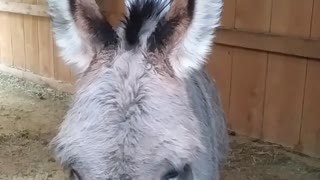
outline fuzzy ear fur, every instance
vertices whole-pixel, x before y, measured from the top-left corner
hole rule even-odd
[[[49,10],[49,14],[51,18],[56,44],[65,63],[75,70],[76,73],[81,73],[87,69],[97,51],[103,47],[115,44],[117,40],[117,35],[110,25],[104,18],[100,12],[95,0],[48,0]]]
[[[222,0],[126,0],[127,12],[126,27],[125,32],[127,35],[121,35],[127,37],[127,43],[132,45],[139,44],[141,48],[147,47],[149,51],[161,51],[168,55],[172,67],[176,75],[180,77],[187,77],[190,71],[200,69],[207,61],[207,54],[211,51],[215,30],[219,25],[223,4]],[[140,21],[140,26],[137,28],[134,18],[138,17]],[[130,42],[130,38],[136,40]],[[151,9],[150,11],[146,11],[146,9]],[[136,26],[129,26],[134,24]]]
[[[189,13],[192,13],[191,20],[189,25],[186,30],[185,34],[181,35],[183,36],[180,42],[175,46],[170,58],[171,60],[172,66],[178,76],[185,76],[189,75],[190,71],[199,69],[207,63],[207,57],[212,49],[212,45],[216,28],[219,26],[220,20],[223,4],[222,0],[189,0],[189,3],[193,3],[193,5],[188,5],[189,8],[193,8],[193,10],[189,10]]]

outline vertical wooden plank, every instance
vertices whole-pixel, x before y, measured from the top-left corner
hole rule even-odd
[[[54,62],[53,45],[53,41],[51,25],[49,18],[45,17],[38,17],[38,31],[39,51],[39,74],[46,77],[54,77]],[[47,5],[47,1],[45,0],[38,0],[38,4]]]
[[[39,17],[39,29],[38,27],[39,35],[39,43],[40,47],[39,54],[39,58],[40,66],[39,71],[40,75],[42,75],[48,77],[53,77],[54,73],[54,68],[53,49],[53,44],[51,34],[51,23],[50,23],[48,18],[44,17]]]
[[[234,48],[235,50],[233,56],[231,91],[229,113],[229,117],[231,124],[231,128],[240,134],[247,135],[252,137],[259,138],[261,135],[263,116],[263,106],[265,87],[265,83],[268,53],[266,53]],[[241,30],[255,32],[269,32],[270,26],[272,0],[256,1],[258,0],[236,0],[236,9],[235,28]]]
[[[284,35],[295,36],[305,37],[309,37],[312,16],[313,0],[273,0],[272,16],[271,31],[273,33]]]
[[[266,96],[264,112],[263,135],[265,140],[272,142],[281,144],[289,147],[293,147],[297,145],[299,140],[300,127],[301,123],[302,108],[305,84],[306,66],[307,65],[306,60],[298,58],[280,55],[270,54],[269,59],[266,92]]]
[[[266,140],[281,144],[290,147],[298,146],[300,133],[303,98],[304,94],[307,60],[303,59],[278,55],[270,55],[269,60],[267,88],[264,125],[263,132]],[[307,0],[303,1],[299,0],[276,0],[278,1],[273,1],[271,27],[271,33],[289,36],[297,36],[306,38],[310,37],[313,5],[313,0]]]
[[[236,29],[238,29],[257,32],[269,32],[270,26],[271,9],[272,5],[272,0],[239,0],[237,1],[236,12]]]
[[[39,59],[40,65],[39,70],[39,74],[48,77],[54,77],[54,57],[53,40],[51,24],[50,20],[46,17],[39,17],[38,20],[38,27],[39,47],[40,45],[39,54]],[[42,4],[45,5],[47,4],[46,0],[38,0],[38,4]]]
[[[232,66],[233,50],[232,48],[218,45],[215,45],[208,64],[207,67],[209,72],[212,76],[216,82],[219,89],[221,95],[225,113],[227,115],[229,111],[230,92],[231,88],[231,82]]]
[[[320,62],[318,61],[309,60],[308,66],[306,86],[304,105],[303,112],[302,124],[301,133],[301,147],[302,152],[320,157],[320,113],[319,109],[320,105],[320,85],[319,81],[320,73]]]
[[[10,14],[2,12],[0,12],[0,22],[7,25],[4,25],[0,26],[0,45],[1,57],[0,55],[1,63],[2,63],[6,65],[11,66],[13,65],[12,54],[12,44],[11,35],[12,37],[11,31],[11,27],[10,25],[11,21]]]
[[[311,36],[312,39],[319,39],[320,37],[320,20],[319,22],[320,16],[320,2],[319,0],[315,0],[314,2],[313,13],[312,23]]]
[[[224,5],[222,15],[221,23],[221,27],[228,28],[229,28],[233,29],[235,26],[235,16],[236,4],[236,0],[226,0],[228,1],[224,1]]]
[[[10,23],[11,27],[11,31],[12,37],[11,36],[12,44],[12,48],[13,64],[16,68],[25,69],[26,65],[25,64],[25,50],[24,31],[24,20],[23,15],[12,13],[10,15],[11,18]],[[24,2],[21,0],[13,0],[16,2]]]
[[[38,26],[38,18],[35,16],[24,15],[24,27],[25,47],[26,67],[26,69],[31,71],[36,74],[40,73],[39,72],[39,55]],[[37,0],[24,0],[24,3],[35,4],[37,4]]]
[[[265,84],[267,64],[267,53],[246,50],[240,49],[235,49],[233,56],[232,75],[230,103],[229,117],[231,124],[231,128],[237,132],[244,135],[248,135],[255,138],[259,138],[261,134],[262,121],[263,115],[263,105],[265,89]]]
[[[307,76],[306,81],[305,95],[303,111],[301,132],[300,139],[300,143],[301,143],[299,147],[301,152],[320,157],[320,113],[319,109],[320,105],[320,85],[319,81],[320,73],[320,62],[313,60],[308,60]],[[320,16],[320,1],[315,0],[314,2],[312,23],[311,34],[311,39],[320,39],[320,24],[319,20]]]

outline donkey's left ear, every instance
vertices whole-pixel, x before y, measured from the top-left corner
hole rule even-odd
[[[190,16],[190,24],[187,25],[185,33],[181,35],[181,40],[173,46],[173,51],[170,58],[172,66],[178,76],[185,77],[189,75],[191,71],[200,69],[202,67],[207,63],[208,56],[212,49],[216,29],[220,24],[221,16],[223,5],[223,0],[186,0],[183,2],[188,3],[187,8],[183,8],[182,3],[176,3],[176,7],[171,7],[176,11],[180,9],[180,11],[186,9],[187,13],[183,13]],[[168,21],[177,17],[173,15],[176,13],[169,13],[167,16]]]
[[[49,14],[51,18],[55,40],[57,46],[64,62],[67,65],[74,69],[76,73],[80,73],[86,70],[89,66],[95,54],[103,47],[115,45],[117,42],[117,36],[111,25],[107,22],[101,13],[99,8],[95,0],[48,0],[49,10]]]

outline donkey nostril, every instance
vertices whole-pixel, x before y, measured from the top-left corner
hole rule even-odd
[[[127,174],[123,174],[120,176],[120,180],[132,180],[132,178]]]

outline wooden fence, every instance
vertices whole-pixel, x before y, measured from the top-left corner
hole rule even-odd
[[[222,27],[218,30],[213,51],[208,68],[217,82],[222,94],[223,104],[228,120],[228,127],[240,134],[280,144],[309,155],[320,156],[320,41],[320,0],[224,0],[225,4],[223,14]],[[46,0],[14,0],[8,1],[0,0],[0,23],[0,64],[0,70],[9,72],[39,83],[46,83],[54,87],[67,91],[71,90],[73,80],[70,70],[63,65],[59,59],[53,41],[50,23],[46,13]],[[102,7],[106,5],[113,8],[107,8],[105,13],[113,24],[117,22],[123,9],[123,2],[119,0],[108,0],[105,4],[98,0]]]
[[[216,41],[217,45],[212,57],[212,62],[209,66],[223,93],[224,106],[227,113],[230,128],[242,134],[281,144],[307,154],[320,156],[320,60],[320,20],[320,0],[225,0],[225,6],[223,18],[223,29],[218,33]]]

